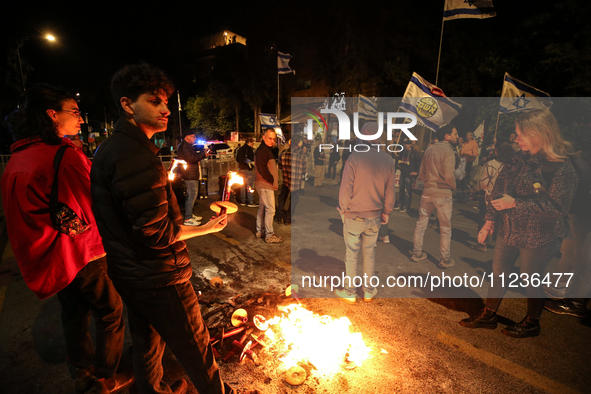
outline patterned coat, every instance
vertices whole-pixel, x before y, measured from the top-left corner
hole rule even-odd
[[[568,214],[572,199],[575,193],[578,181],[576,173],[570,160],[563,162],[550,162],[545,159],[542,152],[531,155],[525,152],[519,152],[514,155],[512,163],[505,165],[498,177],[492,192],[493,199],[498,194],[508,194],[515,199],[516,208],[496,212],[492,204],[488,205],[486,220],[495,221],[500,228],[499,234],[508,245],[520,248],[535,248],[546,244],[558,238],[572,238],[568,218]],[[542,186],[537,194],[534,187],[535,182]]]

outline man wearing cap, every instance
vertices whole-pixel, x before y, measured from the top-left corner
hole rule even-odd
[[[178,155],[178,159],[183,160],[187,163],[187,169],[180,165],[182,178],[186,185],[187,195],[185,201],[184,225],[193,226],[200,226],[202,217],[193,215],[194,204],[198,194],[200,174],[199,167],[199,162],[207,156],[207,148],[200,152],[196,152],[194,145],[196,141],[196,136],[191,129],[183,131],[183,139],[177,149]]]
[[[238,149],[236,153],[236,160],[238,163],[239,171],[239,175],[243,177],[244,183],[241,189],[241,206],[258,207],[259,205],[254,203],[252,186],[253,184],[254,156],[253,145],[254,147],[254,139],[249,136],[243,146]]]
[[[361,151],[352,153],[346,162],[339,191],[339,204],[337,208],[343,221],[343,233],[346,249],[345,259],[346,273],[343,290],[335,290],[335,294],[346,302],[355,303],[357,297],[353,279],[357,274],[359,252],[363,254],[363,277],[371,278],[374,274],[375,256],[375,246],[381,224],[386,224],[395,202],[394,184],[395,178],[395,164],[390,155],[378,146],[374,145],[378,143],[377,139],[373,141],[363,141],[370,149],[365,152]],[[371,287],[371,280],[363,282],[364,300],[369,303],[377,295],[377,288]],[[368,122],[362,128],[361,133],[365,135],[377,135],[378,127],[377,122]]]
[[[412,200],[412,186],[418,174],[420,166],[420,154],[414,149],[412,149],[412,143],[410,139],[405,139],[401,142],[405,149],[397,154],[397,165],[400,171],[399,186],[399,197],[394,208],[402,213],[409,211]]]
[[[456,166],[456,155],[453,145],[457,144],[458,134],[456,128],[450,125],[437,129],[436,136],[439,141],[425,150],[419,172],[419,178],[425,182],[419,210],[419,215],[414,234],[414,249],[410,260],[416,262],[426,259],[427,255],[423,250],[423,239],[431,213],[436,207],[440,230],[440,247],[441,259],[437,267],[444,269],[454,266],[455,262],[450,257],[450,249],[452,230],[451,226],[452,206],[452,191],[457,187],[454,173]]]

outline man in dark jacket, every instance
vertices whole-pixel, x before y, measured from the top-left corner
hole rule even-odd
[[[192,271],[185,239],[220,231],[225,227],[227,216],[223,215],[200,227],[184,226],[179,208],[165,169],[156,155],[158,148],[149,140],[155,133],[166,130],[170,112],[167,106],[168,98],[175,88],[162,71],[145,64],[125,67],[115,74],[111,83],[111,90],[122,117],[115,126],[113,135],[107,139],[95,157],[91,171],[91,189],[94,211],[107,255],[108,273],[127,306],[133,346],[134,369],[139,393],[186,393],[188,385],[182,378],[170,387],[163,381],[162,357],[166,344],[181,364],[199,392],[221,394],[234,392],[221,378],[209,341],[209,334],[201,316],[197,297],[190,281]]]
[[[259,205],[254,203],[253,196],[253,187],[254,153],[253,149],[254,143],[254,138],[249,137],[244,145],[237,150],[236,156],[236,160],[238,163],[240,177],[241,175],[244,180],[244,184],[241,188],[241,206],[247,205],[249,207],[258,207]]]
[[[202,217],[193,215],[194,204],[198,194],[200,174],[199,167],[199,162],[207,156],[207,148],[198,153],[194,147],[197,138],[191,129],[183,131],[183,139],[177,149],[179,159],[184,160],[187,164],[187,168],[181,167],[182,178],[185,183],[187,194],[185,204],[184,225],[193,226],[200,226]]]
[[[399,197],[394,208],[402,213],[409,211],[412,200],[412,186],[418,174],[420,166],[420,157],[419,152],[412,148],[412,141],[406,138],[402,143],[405,149],[401,152],[397,153],[397,161],[396,166],[400,169],[399,186]]]

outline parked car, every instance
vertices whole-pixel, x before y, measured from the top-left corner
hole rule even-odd
[[[226,161],[229,160],[233,160],[233,150],[227,143],[220,141],[210,141],[203,144],[197,145],[195,147],[198,152],[206,148],[210,150],[210,154],[208,155],[207,159],[218,159]]]

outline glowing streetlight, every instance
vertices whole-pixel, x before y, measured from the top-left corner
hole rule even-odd
[[[26,91],[25,84],[24,75],[22,69],[22,64],[20,54],[20,46],[16,49],[19,66],[21,77],[22,84],[23,88],[23,91]],[[56,40],[55,36],[54,36],[50,34],[47,34],[43,37],[47,40],[51,42],[55,42]],[[26,39],[25,40],[25,41],[29,39],[30,39],[30,37]]]

